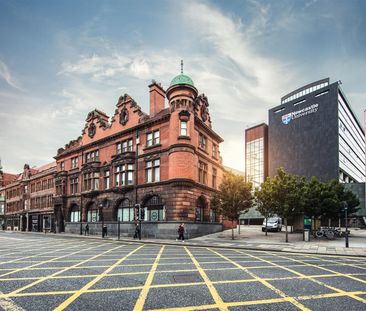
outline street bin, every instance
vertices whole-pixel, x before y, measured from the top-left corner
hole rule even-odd
[[[311,241],[310,240],[310,230],[309,229],[305,229],[304,232],[304,240],[307,242]]]

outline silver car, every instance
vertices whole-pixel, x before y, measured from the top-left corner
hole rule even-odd
[[[267,231],[278,231],[278,232],[282,230],[282,219],[279,217],[270,217],[272,218],[268,218],[267,223]],[[266,219],[264,219],[262,226],[262,231],[264,232],[266,228]]]

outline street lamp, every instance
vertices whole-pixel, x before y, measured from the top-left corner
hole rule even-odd
[[[104,238],[104,233],[105,235],[104,228],[104,224],[103,209],[103,205],[104,204],[100,203],[99,208],[99,213],[101,217],[102,223],[102,238]]]
[[[349,248],[349,244],[348,229],[348,217],[347,213],[348,209],[348,205],[347,202],[343,202],[344,209],[345,213],[345,231],[346,229],[345,234],[345,247],[348,248]]]

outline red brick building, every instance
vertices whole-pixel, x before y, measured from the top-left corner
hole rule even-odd
[[[100,231],[102,222],[108,224],[110,230],[115,231],[118,218],[122,223],[122,233],[130,233],[134,228],[134,204],[140,204],[145,210],[145,235],[175,235],[178,221],[187,221],[191,236],[221,230],[221,226],[210,208],[210,198],[222,179],[223,169],[219,148],[222,138],[212,129],[207,97],[203,94],[199,95],[192,81],[188,76],[181,74],[173,79],[169,88],[165,91],[162,86],[154,81],[149,85],[150,99],[150,114],[144,112],[127,93],[119,98],[115,111],[111,119],[103,112],[96,109],[89,113],[81,136],[60,149],[55,157],[57,162],[55,212],[59,231],[78,232],[82,226],[80,222],[88,222],[91,231]]]
[[[1,190],[5,197],[5,226],[8,230],[31,231],[36,231],[51,230],[55,228],[54,210],[53,203],[53,198],[55,193],[54,182],[54,177],[56,170],[56,163],[55,162],[36,168],[31,168],[26,164],[22,173],[14,176],[11,181],[4,185]]]
[[[0,161],[0,229],[5,229],[5,194],[4,187],[11,183],[12,182],[17,178],[17,175],[3,172],[1,163],[1,159]]]

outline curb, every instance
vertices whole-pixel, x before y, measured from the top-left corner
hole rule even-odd
[[[336,257],[359,257],[366,258],[366,255],[344,254],[332,254],[321,252],[317,253],[313,252],[308,252],[288,250],[285,251],[280,249],[263,248],[259,249],[254,247],[238,246],[233,246],[217,245],[213,244],[209,245],[202,244],[198,244],[187,242],[182,243],[182,242],[177,243],[174,241],[162,241],[140,240],[122,238],[118,240],[115,238],[103,238],[96,236],[73,235],[68,235],[49,233],[47,234],[35,232],[20,232],[13,232],[15,233],[19,233],[24,235],[47,236],[51,235],[52,237],[59,238],[83,239],[86,240],[95,240],[104,241],[110,243],[117,243],[122,242],[144,244],[156,245],[185,246],[204,248],[229,249],[250,250],[260,252],[264,252],[268,251],[282,253],[300,254],[307,255],[318,255]],[[2,231],[5,232],[14,233],[9,231]]]

